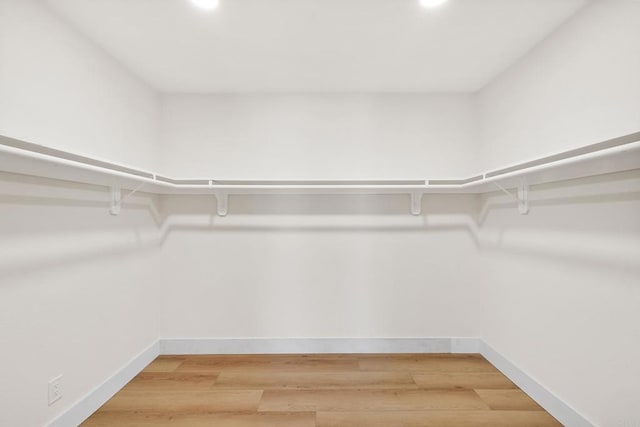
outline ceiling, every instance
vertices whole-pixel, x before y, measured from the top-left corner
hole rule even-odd
[[[208,93],[215,92],[472,92],[480,89],[584,6],[588,0],[452,0],[437,9],[424,9],[414,0],[221,0],[220,7],[212,12],[204,12],[192,6],[188,0],[45,0],[57,14],[90,38],[137,75],[162,92]]]

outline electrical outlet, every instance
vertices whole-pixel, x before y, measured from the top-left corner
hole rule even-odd
[[[48,402],[49,406],[50,406],[62,398],[62,384],[61,386],[62,374],[49,381],[48,386]]]

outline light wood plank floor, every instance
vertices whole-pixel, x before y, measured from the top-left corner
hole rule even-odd
[[[84,423],[83,426],[128,426],[313,427],[466,427],[534,427],[557,426],[561,425],[480,355],[422,354],[396,355],[267,355],[209,356],[161,356],[154,361]]]

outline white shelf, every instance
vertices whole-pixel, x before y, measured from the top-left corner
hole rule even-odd
[[[121,189],[137,189],[143,184],[141,191],[158,194],[173,194],[216,195],[220,198],[236,194],[410,194],[414,203],[424,194],[437,193],[474,194],[490,192],[497,189],[495,182],[504,188],[517,188],[525,177],[527,185],[533,185],[636,169],[640,168],[640,131],[633,134],[518,164],[465,179],[437,179],[389,181],[219,181],[214,178],[192,179],[182,179],[168,178],[154,173],[50,148],[6,137],[0,135],[0,171],[60,180],[92,184]]]

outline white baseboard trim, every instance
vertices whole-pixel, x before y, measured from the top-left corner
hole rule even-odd
[[[143,351],[112,376],[81,399],[50,423],[49,427],[75,427],[85,420],[159,355],[233,354],[340,353],[480,353],[546,410],[563,424],[572,427],[593,427],[592,423],[536,381],[530,376],[479,338],[440,338],[344,338],[332,339],[320,338],[316,339],[242,338],[237,339],[195,338],[171,338],[161,339]]]
[[[531,376],[500,354],[493,348],[480,339],[480,353],[484,357],[499,370],[555,418],[565,426],[576,427],[592,427],[595,425],[589,421],[575,410],[564,402],[553,393],[544,387]]]
[[[477,352],[477,339],[473,338],[340,338],[333,339],[325,338],[288,338],[284,339],[274,338],[200,339],[167,338],[161,339],[160,350],[161,354],[170,355],[195,354],[309,354],[336,353],[458,353],[466,351]]]
[[[460,337],[456,338],[451,338],[451,353],[467,354],[470,353],[480,353],[480,348],[481,340],[478,338],[473,338],[467,337],[463,338]]]
[[[146,349],[133,358],[119,370],[76,402],[71,407],[49,423],[49,427],[75,427],[84,421],[107,401],[111,398],[160,354],[160,342],[156,341]]]

